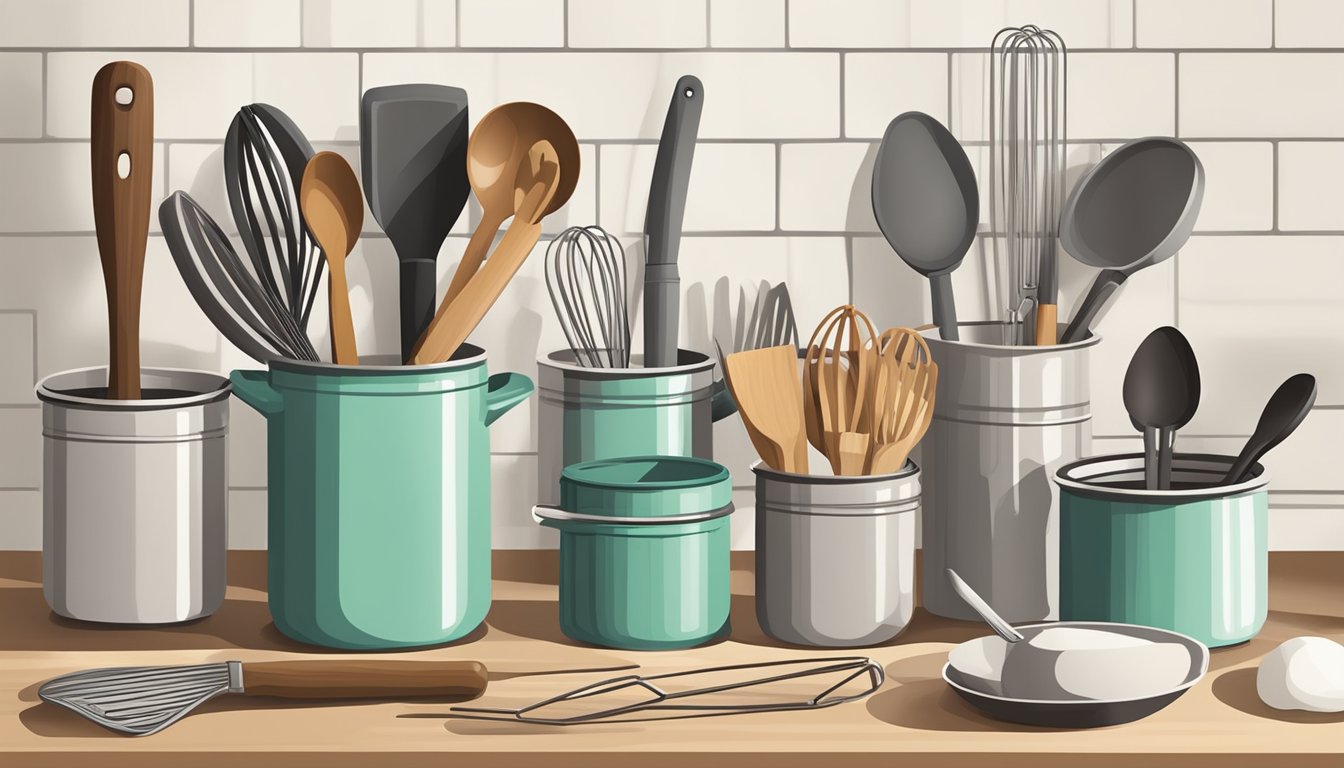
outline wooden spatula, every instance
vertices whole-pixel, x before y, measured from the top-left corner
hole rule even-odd
[[[99,69],[92,86],[91,123],[92,192],[96,232],[108,302],[110,354],[107,399],[140,399],[139,328],[145,253],[147,240],[153,172],[153,82],[145,67],[129,61],[114,61]],[[118,90],[129,99],[118,102]]]
[[[777,471],[808,474],[807,444],[802,403],[802,387],[799,379],[797,347],[785,345],[729,354],[725,360],[727,381],[753,445],[764,462]]]

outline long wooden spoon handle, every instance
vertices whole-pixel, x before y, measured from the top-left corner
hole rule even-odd
[[[333,264],[328,272],[330,327],[332,358],[334,363],[340,365],[359,365],[359,359],[349,295],[348,282],[343,262],[338,268]]]
[[[488,675],[485,665],[475,661],[334,660],[280,661],[243,663],[243,693],[250,695],[293,698],[330,699],[357,698],[438,698],[469,699],[481,695],[487,687]]]
[[[115,61],[100,68],[93,81],[91,107],[91,158],[93,205],[97,237],[107,293],[110,355],[107,398],[111,399],[140,399],[139,321],[153,173],[153,83],[149,72],[141,65],[127,61]],[[126,88],[130,96],[128,103],[119,103],[117,93]]]
[[[469,281],[479,270],[484,261],[495,236],[506,217],[492,211],[484,211],[481,222],[472,234],[461,260],[456,269],[440,306],[439,312],[444,311],[448,305],[458,296]]]

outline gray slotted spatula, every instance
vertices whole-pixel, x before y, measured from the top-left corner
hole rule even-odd
[[[465,205],[471,191],[466,170],[468,138],[468,99],[464,89],[433,84],[405,84],[368,89],[362,97],[360,120],[362,183],[371,212],[394,246],[400,265],[400,326],[402,359],[408,359],[415,345],[436,312],[437,253]]]

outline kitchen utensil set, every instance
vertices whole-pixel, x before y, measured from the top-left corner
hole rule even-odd
[[[486,115],[468,141],[466,95],[461,89],[432,85],[408,85],[369,89],[361,103],[362,172],[369,205],[397,251],[400,266],[402,359],[420,364],[446,361],[477,325],[532,248],[540,234],[540,219],[566,203],[577,182],[580,151],[571,131],[557,115],[542,106],[523,102],[502,105]],[[160,216],[175,262],[202,310],[229,340],[258,361],[319,360],[306,329],[324,264],[331,266],[328,280],[332,361],[342,365],[359,364],[345,263],[363,228],[360,182],[343,158],[332,152],[316,153],[287,115],[266,104],[243,106],[231,124],[225,143],[226,184],[232,209],[250,264],[240,260],[220,227],[185,193],[175,193],[160,206]],[[432,313],[438,249],[464,207],[468,189],[474,190],[485,212],[437,312]],[[119,372],[127,365],[125,335],[132,318],[125,305],[138,270],[118,269],[113,314]],[[480,269],[500,224],[512,215],[515,219],[499,248],[500,264]],[[471,283],[467,301],[449,310]],[[148,171],[148,158],[135,169]]]
[[[974,240],[979,218],[979,194],[973,169],[962,147],[939,121],[922,112],[906,112],[893,119],[886,129],[877,154],[872,179],[872,203],[876,221],[891,247],[911,268],[931,279],[933,319],[943,339],[958,339],[956,312],[950,274],[958,267]]]
[[[808,474],[807,443],[824,454],[838,477],[897,472],[930,423],[938,371],[922,338],[909,329],[891,329],[878,337],[868,317],[849,304],[829,312],[817,327],[804,351],[802,382],[798,379],[798,349],[792,344],[732,353],[723,358],[726,378],[754,446],[767,466],[780,472]]]
[[[222,694],[325,700],[385,698],[396,699],[424,698],[461,700],[479,697],[487,687],[487,669],[476,661],[318,660],[249,662],[231,661],[188,666],[131,667],[96,669],[59,676],[41,685],[37,693],[44,700],[70,709],[109,729],[136,736],[151,735],[169,726],[205,702]]]
[[[95,225],[106,290],[109,319],[110,360],[106,395],[109,400],[137,400],[141,398],[139,330],[145,251],[147,241],[153,168],[153,132],[154,100],[152,79],[145,68],[132,62],[120,61],[106,65],[96,73],[92,89],[91,122],[92,186]],[[125,104],[117,99],[121,90],[130,94]]]
[[[1064,196],[1063,186],[1067,137],[1067,47],[1057,33],[1030,25],[1001,29],[993,39],[990,55],[990,218],[996,263],[1007,277],[1005,303],[1011,343],[1051,345],[1056,342],[1057,266],[1057,229]]]
[[[585,367],[628,368],[630,361],[631,333],[627,308],[626,254],[619,240],[598,226],[570,227],[553,240],[546,250],[546,284],[557,318],[578,364]]]
[[[1144,435],[1145,486],[1147,490],[1170,490],[1175,433],[1192,419],[1198,407],[1201,391],[1200,375],[1195,354],[1183,334],[1173,327],[1165,326],[1152,331],[1140,345],[1131,360],[1123,384],[1124,403],[1133,423]],[[1251,467],[1270,450],[1295,431],[1310,411],[1316,396],[1315,377],[1300,372],[1286,380],[1275,392],[1266,405],[1255,431],[1223,479],[1222,484],[1231,485],[1249,481]]]
[[[442,243],[461,214],[471,190],[465,173],[468,141],[468,98],[461,88],[429,84],[407,84],[371,88],[362,96],[360,118],[361,173],[370,210],[396,250],[400,273],[400,331],[402,360],[409,358],[413,347],[434,315],[437,280],[436,260]]]
[[[703,102],[703,87],[698,78],[688,74],[678,80],[670,102],[656,156],[644,225],[646,256],[644,283],[645,316],[644,335],[646,365],[650,367],[666,367],[677,365],[680,288],[677,262],[689,180]]]

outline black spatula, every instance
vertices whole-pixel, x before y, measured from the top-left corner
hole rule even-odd
[[[467,92],[459,88],[428,84],[407,84],[368,89],[362,97],[360,121],[362,182],[372,214],[391,241],[400,263],[400,325],[402,357],[407,360],[416,342],[433,317],[436,306],[436,258],[443,241],[460,214],[471,192],[465,167],[468,138]]]

